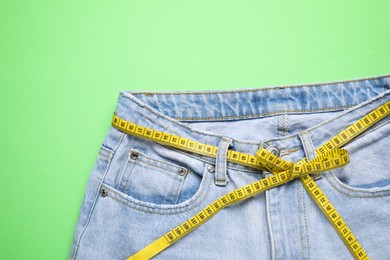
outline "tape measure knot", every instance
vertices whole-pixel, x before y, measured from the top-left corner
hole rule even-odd
[[[339,148],[321,152],[317,153],[317,157],[309,161],[305,158],[297,162],[292,162],[286,161],[278,157],[276,157],[270,152],[266,149],[260,148],[255,155],[255,156],[261,163],[265,165],[268,170],[274,174],[285,172],[287,176],[287,182],[300,177],[303,177],[308,174],[314,174],[336,168],[344,166],[350,162],[348,152],[346,149],[341,149]]]

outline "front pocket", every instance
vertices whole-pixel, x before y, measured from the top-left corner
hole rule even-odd
[[[355,196],[379,196],[390,195],[390,127],[389,120],[381,122],[376,126],[354,139],[342,147],[348,150],[350,161],[346,166],[331,170],[329,176],[326,176],[331,185],[344,194]]]
[[[189,172],[187,168],[171,163],[166,162],[149,156],[137,149],[133,148],[129,151],[125,165],[123,169],[118,187],[118,190],[140,201],[153,203],[156,204],[176,204],[179,197],[182,186],[186,177]]]

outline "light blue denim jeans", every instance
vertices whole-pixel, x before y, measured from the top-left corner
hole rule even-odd
[[[115,112],[117,116],[140,125],[219,147],[253,154],[261,147],[268,148],[273,146],[283,160],[298,161],[305,157],[312,160],[315,156],[315,149],[369,112],[390,100],[390,74],[373,77],[311,84],[242,89],[203,91],[139,92],[124,90],[120,91]],[[271,173],[227,161],[222,152],[213,158],[177,149],[121,132],[106,122],[109,127],[89,177],[74,234],[69,259],[126,259],[189,218],[215,200],[227,193],[270,175]],[[227,207],[202,225],[157,255],[152,259],[354,259],[345,244],[297,179]],[[350,163],[344,167],[322,173],[315,181],[338,211],[371,259],[390,259],[390,251],[390,125],[388,116],[344,146],[349,151]],[[188,170],[183,175],[182,167]]]

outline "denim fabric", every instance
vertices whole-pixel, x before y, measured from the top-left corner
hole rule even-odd
[[[170,92],[120,91],[115,112],[119,117],[137,124],[208,144],[252,154],[262,147],[276,146],[280,151],[280,157],[285,160],[298,161],[304,157],[311,159],[315,156],[315,149],[369,112],[390,100],[390,74],[374,77],[310,84],[241,89],[202,91],[174,91]],[[106,122],[109,126],[90,176],[75,228],[69,259],[125,259],[188,219],[212,202],[227,193],[270,175],[270,173],[227,161],[224,152],[213,158],[177,149],[121,132]],[[157,255],[152,259],[354,259],[337,233],[297,179],[288,183],[227,207],[198,228]],[[386,232],[390,224],[390,125],[388,116],[344,146],[349,152],[350,162],[347,166],[322,173],[316,182],[341,215],[371,259],[384,259],[390,257],[390,232]],[[100,196],[100,188],[106,188],[106,196]],[[216,185],[216,173],[219,179],[223,185]]]

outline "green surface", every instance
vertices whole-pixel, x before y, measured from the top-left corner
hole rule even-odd
[[[188,90],[245,88],[342,80],[386,74],[390,72],[389,32],[390,22],[390,1],[235,1],[4,1],[0,1],[0,74],[1,152],[0,235],[0,259],[66,259],[69,253],[73,234],[88,177],[96,158],[99,147],[108,129],[120,90]]]

